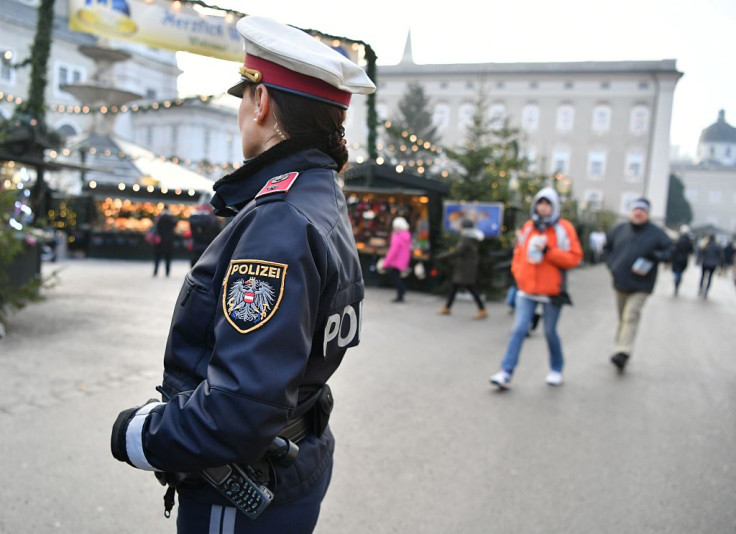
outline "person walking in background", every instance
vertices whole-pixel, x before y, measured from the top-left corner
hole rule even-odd
[[[552,386],[562,385],[564,361],[561,344],[557,331],[557,325],[563,304],[571,304],[566,287],[566,270],[579,266],[583,255],[578,236],[572,224],[560,216],[561,207],[558,195],[552,187],[545,187],[536,194],[531,207],[531,220],[525,223],[517,240],[512,263],[512,272],[518,286],[515,309],[514,325],[506,352],[501,363],[501,367],[490,379],[491,383],[502,389],[507,389],[518,362],[523,341],[527,335],[535,308],[539,305],[543,306],[544,330],[549,352],[550,370],[545,381]]]
[[[735,255],[734,242],[730,239],[723,248],[723,260],[721,272],[722,276],[728,276],[730,270],[732,270],[734,263],[734,253]]]
[[[589,243],[591,254],[591,263],[595,265],[599,263],[603,257],[603,253],[606,242],[606,233],[600,228],[598,228],[589,234]]]
[[[618,313],[618,323],[615,336],[616,349],[610,360],[619,371],[623,372],[632,352],[643,307],[655,284],[659,262],[665,262],[669,260],[672,243],[664,231],[649,221],[650,203],[646,198],[639,198],[631,203],[629,221],[619,224],[610,231],[605,248],[606,262],[611,273]]]
[[[483,301],[475,288],[479,261],[479,245],[485,237],[482,231],[476,228],[472,220],[466,218],[461,221],[460,241],[454,250],[439,255],[436,259],[451,258],[455,260],[452,278],[450,293],[444,307],[437,312],[442,315],[449,315],[457,292],[460,287],[464,287],[469,291],[476,303],[478,310],[473,319],[482,319],[488,316]]]
[[[169,211],[168,206],[164,206],[155,223],[155,235],[158,236],[154,244],[154,268],[153,277],[157,276],[159,268],[159,264],[163,258],[165,264],[165,273],[167,277],[170,275],[170,269],[174,246],[175,234],[175,230],[177,222],[173,214]]]
[[[691,229],[686,225],[681,225],[679,236],[673,247],[670,259],[674,280],[674,296],[678,295],[680,285],[683,273],[686,269],[689,261],[689,257],[693,252],[693,244],[689,234]]]
[[[704,244],[698,249],[697,261],[701,266],[701,274],[698,295],[706,299],[710,288],[714,271],[723,265],[723,253],[720,246],[717,243],[714,235],[709,235]]]
[[[189,220],[191,236],[190,263],[192,267],[196,264],[200,257],[209,245],[219,233],[221,229],[220,221],[214,214],[210,205],[201,205],[190,216]]]
[[[396,290],[396,296],[391,302],[398,303],[404,302],[404,296],[406,292],[406,287],[402,278],[402,274],[409,268],[411,256],[411,235],[409,231],[409,225],[404,217],[396,217],[392,222],[392,230],[388,252],[383,260],[383,266]]]

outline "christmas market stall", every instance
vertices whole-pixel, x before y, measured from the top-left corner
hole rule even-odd
[[[70,229],[69,251],[79,251],[90,257],[135,259],[152,257],[151,244],[145,239],[154,226],[157,217],[166,207],[177,219],[174,257],[182,258],[188,255],[187,238],[190,234],[188,221],[191,214],[201,202],[201,198],[212,191],[212,181],[173,162],[156,156],[145,148],[112,136],[93,134],[74,147],[86,164],[94,163],[95,168],[106,167],[105,171],[95,170],[82,174],[82,199],[69,199],[88,213],[83,219],[67,206],[60,206],[58,210],[49,214],[59,227],[61,217],[75,217],[76,221],[68,221]]]
[[[370,162],[353,166],[344,173],[344,190],[365,280],[367,285],[380,285],[386,282],[381,274],[379,261],[388,251],[392,222],[395,217],[402,216],[409,222],[412,236],[412,265],[406,280],[408,286],[413,289],[431,289],[433,282],[433,257],[442,231],[443,217],[443,198],[449,192],[449,185],[441,181],[422,177],[406,172],[399,172],[392,166]]]

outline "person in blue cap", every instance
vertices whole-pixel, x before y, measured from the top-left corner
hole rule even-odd
[[[343,193],[336,177],[348,160],[343,124],[352,93],[371,94],[376,88],[362,68],[305,32],[270,19],[252,16],[238,20],[237,27],[245,42],[245,58],[240,81],[228,91],[241,99],[238,116],[245,162],[241,168],[217,181],[211,203],[217,215],[231,218],[186,277],[176,304],[164,356],[163,382],[157,389],[164,398],[121,411],[112,429],[111,446],[114,457],[137,468],[157,472],[159,479],[177,489],[179,503],[176,529],[180,533],[306,533],[314,530],[331,476],[335,441],[327,423],[333,400],[326,382],[339,366],[347,350],[359,343],[364,288],[361,269]],[[294,442],[299,449],[294,462],[282,461],[283,447],[273,450],[272,443]],[[228,486],[230,493],[217,491],[205,477]],[[240,471],[250,475],[260,493],[241,477]],[[173,503],[172,490],[167,491],[168,507]]]
[[[650,203],[647,198],[638,198],[631,203],[629,221],[619,224],[610,231],[604,248],[606,264],[611,272],[618,314],[618,323],[615,335],[615,352],[609,359],[619,372],[623,372],[631,356],[644,304],[654,288],[659,263],[669,261],[671,252],[672,242],[662,229],[649,221]]]

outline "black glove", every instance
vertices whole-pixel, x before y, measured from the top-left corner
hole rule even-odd
[[[136,467],[130,460],[127,452],[126,443],[126,435],[129,424],[140,408],[150,403],[160,403],[155,399],[150,399],[143,405],[127,409],[121,412],[118,416],[112,428],[111,441],[111,451],[113,456],[118,460],[129,464]]]

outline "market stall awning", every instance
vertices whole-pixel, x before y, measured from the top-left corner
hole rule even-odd
[[[399,192],[400,190],[417,191],[442,195],[449,193],[450,185],[446,182],[417,175],[407,172],[398,172],[391,165],[381,165],[371,162],[352,166],[344,175],[345,191],[356,190],[365,191],[369,190],[386,192],[390,191]]]
[[[201,193],[211,191],[214,181],[169,161],[163,160],[150,151],[140,146],[118,138],[113,139],[123,152],[132,158],[132,163],[140,171],[140,177],[138,181],[141,185],[154,185],[160,188],[189,190],[191,189]]]
[[[214,182],[208,178],[159,156],[144,147],[115,136],[93,133],[75,142],[69,148],[77,160],[82,159],[86,165],[94,168],[85,174],[85,183],[101,189],[122,186],[128,187],[137,186],[144,188],[152,186],[159,190],[168,190],[195,191],[198,197],[201,193],[211,192]]]

